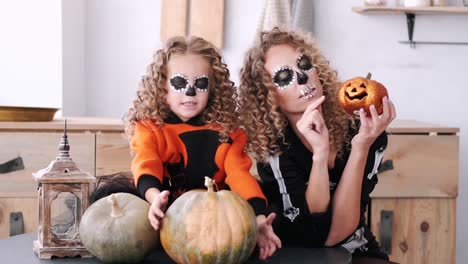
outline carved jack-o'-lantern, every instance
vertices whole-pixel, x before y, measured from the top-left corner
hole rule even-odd
[[[380,83],[374,80],[370,80],[371,75],[370,72],[366,78],[361,77],[357,77],[346,81],[342,83],[341,87],[338,94],[338,101],[341,107],[348,113],[352,115],[359,115],[359,109],[363,108],[367,113],[370,117],[370,112],[369,107],[374,104],[379,115],[383,113],[382,97],[386,96],[388,97],[388,93],[385,87]]]

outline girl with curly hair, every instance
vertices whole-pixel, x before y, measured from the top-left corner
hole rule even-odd
[[[231,189],[245,199],[252,207],[257,216],[257,222],[259,229],[258,243],[261,259],[271,256],[276,248],[281,246],[279,238],[274,234],[271,224],[276,214],[271,214],[266,217],[263,212],[267,205],[266,199],[257,181],[249,172],[251,160],[244,150],[247,139],[245,132],[238,128],[239,123],[236,111],[236,88],[231,80],[227,66],[222,61],[220,53],[210,42],[198,37],[175,37],[168,40],[164,48],[157,51],[142,80],[132,107],[130,108],[126,125],[126,132],[130,139],[130,146],[135,155],[131,167],[137,190],[151,205],[148,217],[153,227],[158,230],[166,208],[169,203],[188,190],[204,188],[204,175],[214,180],[218,189]]]
[[[366,208],[369,201],[369,195],[377,182],[376,172],[387,144],[386,128],[396,116],[394,105],[388,98],[383,98],[384,112],[380,117],[374,107],[370,107],[371,116],[367,116],[362,108],[359,113],[359,120],[347,115],[338,105],[337,95],[339,84],[336,72],[330,68],[329,63],[319,51],[310,35],[276,28],[270,31],[263,32],[255,45],[248,50],[241,73],[239,97],[239,109],[242,126],[246,131],[249,139],[246,149],[257,159],[257,169],[262,182],[261,186],[270,204],[269,209],[279,215],[272,225],[284,245],[297,245],[309,247],[322,246],[342,246],[352,253],[355,259],[359,256],[375,257],[388,260],[364,221]]]

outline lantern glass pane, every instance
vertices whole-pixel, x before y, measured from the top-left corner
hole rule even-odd
[[[72,193],[68,192],[60,192],[57,196],[51,203],[51,230],[54,235],[59,239],[64,240],[68,240],[75,239],[77,236],[79,231],[78,230],[77,216],[80,211],[80,207],[81,203],[80,199]]]

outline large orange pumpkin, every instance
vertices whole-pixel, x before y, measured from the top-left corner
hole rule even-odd
[[[370,79],[371,75],[369,73],[366,78],[361,77],[357,77],[346,81],[342,83],[341,87],[338,94],[338,101],[340,105],[345,111],[351,115],[359,115],[359,109],[363,108],[367,113],[370,117],[370,112],[369,107],[374,104],[379,115],[383,113],[382,97],[389,95],[385,87],[380,83],[376,81]]]
[[[150,224],[147,214],[150,206],[147,202],[134,195],[127,193],[116,193],[109,196],[102,198],[91,205],[85,212],[81,220],[79,230],[82,243],[91,253],[99,259],[107,263],[135,263],[139,262],[153,249],[158,245],[158,234]]]
[[[250,205],[237,194],[233,192],[224,190],[215,192],[213,188],[213,181],[205,176],[205,184],[209,190],[193,190],[185,193],[178,198],[174,202],[167,210],[163,219],[160,235],[161,243],[167,254],[177,263],[196,264],[203,263],[218,264],[242,263],[246,261],[255,247],[257,234],[256,217]]]

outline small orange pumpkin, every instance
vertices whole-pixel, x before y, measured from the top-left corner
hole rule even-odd
[[[379,115],[383,113],[382,97],[388,96],[387,89],[380,83],[374,80],[370,80],[371,75],[370,72],[366,78],[361,77],[357,77],[346,81],[342,83],[341,87],[338,93],[338,101],[340,105],[348,114],[353,115],[359,115],[359,109],[362,108],[366,111],[368,116],[370,116],[370,112],[369,107],[374,104]]]
[[[249,204],[234,192],[223,190],[215,192],[213,188],[213,181],[205,176],[205,185],[209,190],[191,190],[178,197],[165,213],[160,233],[161,244],[168,255],[176,262],[180,264],[198,264],[202,263],[219,264],[227,264],[242,263],[246,261],[255,247],[257,234],[256,216]]]

